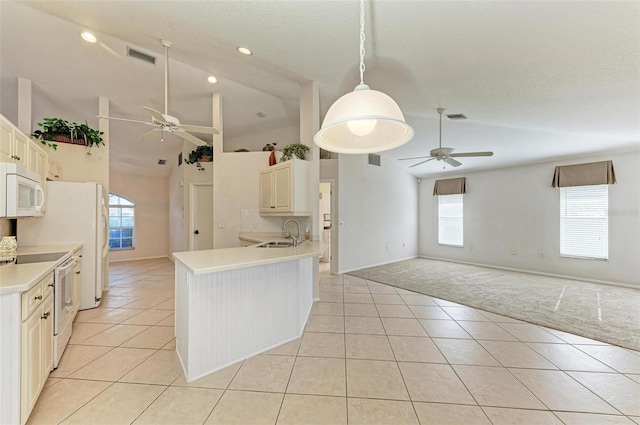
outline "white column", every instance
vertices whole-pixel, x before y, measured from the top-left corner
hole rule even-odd
[[[24,134],[29,135],[32,133],[33,114],[32,113],[32,83],[30,79],[18,78],[18,127]]]
[[[309,191],[311,202],[312,215],[310,218],[309,227],[312,234],[312,239],[315,240],[321,239],[318,233],[319,211],[319,172],[320,168],[319,157],[319,147],[313,143],[313,137],[320,127],[320,117],[319,90],[317,82],[310,82],[301,86],[300,91],[300,141],[304,144],[310,147],[311,174]],[[313,277],[313,299],[319,298],[319,291],[318,258],[314,258]]]

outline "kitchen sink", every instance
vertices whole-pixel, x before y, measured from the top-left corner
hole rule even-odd
[[[283,248],[292,247],[293,243],[292,242],[276,241],[271,241],[273,242],[268,242],[255,246],[258,248]]]
[[[69,252],[57,252],[53,253],[27,254],[16,255],[15,260],[15,264],[24,264],[44,262],[56,261],[65,256]]]

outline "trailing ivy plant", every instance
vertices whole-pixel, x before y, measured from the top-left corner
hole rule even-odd
[[[308,146],[301,143],[293,143],[283,148],[281,157],[280,162],[284,162],[291,159],[295,155],[298,159],[305,160],[305,155],[310,149]]]
[[[45,145],[57,150],[57,144],[50,143],[56,140],[57,135],[65,136],[71,139],[82,140],[89,149],[94,146],[98,147],[105,144],[102,138],[103,132],[90,128],[87,123],[79,124],[75,122],[71,122],[58,118],[44,118],[42,123],[36,123],[41,128],[33,132],[32,136]]]
[[[199,171],[204,171],[204,167],[200,164],[199,160],[205,157],[212,159],[213,157],[213,147],[210,145],[201,145],[191,151],[188,157],[184,162],[188,164],[195,164]]]

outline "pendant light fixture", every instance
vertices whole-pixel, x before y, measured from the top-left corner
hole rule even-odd
[[[400,146],[413,139],[414,131],[405,121],[403,114],[394,100],[384,93],[370,89],[364,82],[364,75],[365,67],[364,60],[365,52],[364,43],[365,39],[364,24],[364,0],[360,0],[360,84],[355,87],[354,91],[347,94],[338,99],[329,109],[326,115],[321,128],[314,136],[314,141],[320,148],[333,152],[351,154],[373,153],[389,150]]]

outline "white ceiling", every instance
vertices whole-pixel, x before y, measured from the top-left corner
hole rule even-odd
[[[409,144],[382,155],[388,160],[426,154],[438,144],[437,106],[446,107],[446,113],[465,113],[467,121],[443,120],[443,145],[455,147],[457,152],[493,150],[492,158],[463,158],[456,172],[499,167],[606,152],[640,149],[640,3],[635,1],[556,1],[508,2],[376,1],[367,4],[366,83],[394,98],[417,133]],[[49,115],[96,125],[98,95],[110,98],[112,115],[148,120],[140,105],[163,109],[163,52],[158,39],[170,39],[170,112],[186,124],[211,125],[211,94],[218,90],[224,98],[224,137],[240,136],[268,126],[289,125],[298,121],[298,92],[300,83],[318,81],[323,117],[331,103],[358,84],[358,1],[47,1],[25,2],[0,1],[1,60],[0,111],[14,122],[17,118],[17,77],[31,79],[34,86],[34,123]],[[136,141],[146,129],[135,124],[111,123],[111,169],[140,174],[164,176],[170,171],[155,164],[160,157],[172,158],[180,148],[179,141]],[[443,173],[442,163],[433,161],[407,170],[420,177]],[[126,57],[127,45],[159,58],[155,66]],[[77,36],[84,29],[90,29],[100,38],[98,45],[88,45]],[[246,58],[235,51],[240,45],[252,48],[254,55]],[[211,72],[220,79],[214,86],[204,80]],[[266,120],[255,117],[258,110],[268,113]],[[400,165],[407,168],[412,161],[401,161]]]

